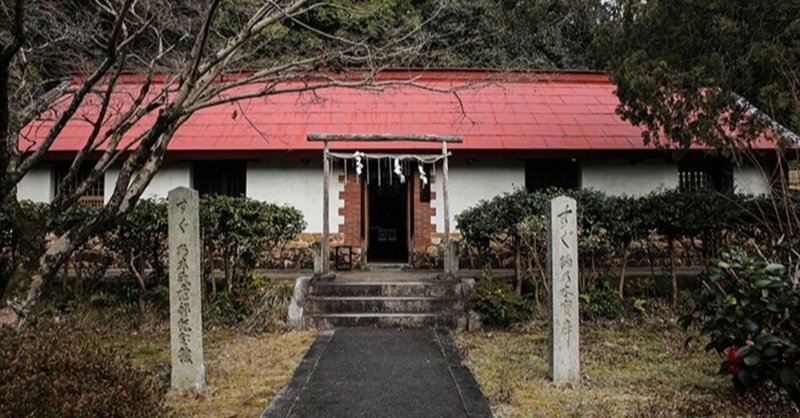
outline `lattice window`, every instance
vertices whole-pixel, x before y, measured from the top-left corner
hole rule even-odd
[[[573,160],[532,160],[526,162],[526,187],[528,191],[539,191],[555,187],[563,189],[576,189],[580,187],[580,168],[578,163]]]
[[[60,188],[65,187],[67,192],[73,191],[87,179],[95,163],[91,162],[81,167],[73,180],[68,184],[62,184],[63,180],[66,176],[70,166],[71,165],[67,163],[56,165],[56,186]],[[97,181],[90,186],[85,193],[78,200],[79,203],[93,206],[104,206],[104,175],[100,175]]]
[[[788,163],[788,186],[790,190],[795,191],[800,191],[800,163],[797,161],[793,161]]]
[[[720,192],[729,192],[733,190],[733,179],[731,166],[729,162],[716,160],[690,160],[679,163],[679,188],[683,191],[710,190]]]
[[[246,192],[246,162],[242,161],[211,161],[194,163],[193,172],[193,187],[198,191],[201,196],[206,195],[222,195],[238,197],[244,196]]]

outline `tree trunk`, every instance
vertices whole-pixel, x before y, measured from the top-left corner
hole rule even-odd
[[[652,249],[652,245],[649,237],[648,236],[647,243],[647,247],[646,245],[647,250],[648,262],[651,272],[651,277],[655,277],[655,273],[654,264],[655,266],[654,255]]]
[[[9,216],[15,230],[23,239],[19,240],[18,256],[8,283],[3,292],[0,304],[0,325],[18,328],[22,327],[35,306],[44,285],[50,282],[80,244],[87,239],[94,224],[81,224],[77,229],[50,240],[45,239],[50,223],[22,210],[13,193],[3,203],[3,208]]]
[[[65,235],[51,242],[40,246],[33,241],[42,242],[32,238],[32,244],[26,244],[21,252],[20,262],[15,266],[9,283],[2,298],[4,304],[0,311],[0,326],[6,326],[16,328],[22,327],[35,306],[43,286],[53,278],[75,248],[73,243]]]
[[[627,245],[623,245],[624,248],[622,252],[622,260],[620,268],[620,275],[619,280],[618,291],[619,299],[622,300],[624,299],[624,287],[627,269],[628,258],[629,254]]]
[[[540,308],[540,285],[537,280],[534,279],[535,276],[533,264],[534,263],[533,258],[536,256],[530,252],[530,246],[528,246],[528,250],[526,250],[526,258],[525,262],[526,266],[526,273],[529,274],[532,280],[534,299],[535,305],[537,309]]]
[[[69,289],[68,283],[69,279],[69,264],[67,261],[63,266],[62,278],[61,283],[62,281],[62,292],[65,296],[68,293]]]
[[[139,286],[138,305],[140,315],[144,315],[145,311],[145,304],[144,297],[146,288],[146,284],[144,278],[144,270],[143,263],[140,263],[136,256],[132,254],[130,256],[130,263],[129,263],[131,271],[137,280]]]
[[[84,273],[82,265],[82,260],[81,256],[80,251],[73,252],[71,257],[74,270],[75,274],[74,291],[76,297],[80,298],[84,295],[83,288],[83,283]],[[65,264],[69,264],[68,260]]]
[[[217,283],[216,278],[214,273],[215,252],[213,245],[209,244],[206,250],[207,276],[207,280],[210,280],[211,284],[211,296],[212,300],[216,299],[217,293]]]
[[[223,259],[224,269],[224,274],[228,290],[232,290],[233,286],[231,259],[231,257],[226,254]]]
[[[517,294],[521,296],[522,292],[523,270],[522,265],[521,244],[519,238],[514,238],[513,242],[515,249],[515,283],[516,281],[515,289]]]
[[[209,257],[212,259],[210,262],[212,263],[212,267],[210,269],[209,278],[211,282],[212,292],[212,300],[215,300],[217,296],[217,283],[216,278],[214,274],[213,264],[213,256]]]
[[[668,238],[668,248],[670,263],[671,280],[672,288],[672,305],[673,309],[677,309],[678,301],[678,286],[676,272],[676,266],[675,261],[673,240]]]

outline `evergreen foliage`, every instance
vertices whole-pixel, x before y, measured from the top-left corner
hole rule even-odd
[[[693,143],[700,143],[727,153],[736,154],[751,144],[765,128],[774,128],[770,121],[757,116],[741,99],[747,100],[766,115],[795,132],[800,132],[800,40],[800,6],[797,2],[704,0],[657,0],[644,2],[624,1],[611,25],[614,29],[601,36],[608,52],[608,66],[618,87],[617,93],[622,102],[621,115],[634,124],[647,128],[645,142],[671,147],[687,148]]]

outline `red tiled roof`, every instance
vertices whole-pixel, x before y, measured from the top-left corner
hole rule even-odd
[[[178,129],[169,146],[171,151],[267,151],[320,149],[323,144],[306,141],[307,133],[371,133],[463,135],[464,143],[451,145],[453,149],[485,150],[627,150],[651,149],[642,144],[641,130],[620,119],[615,113],[618,100],[614,93],[614,86],[605,75],[593,73],[517,74],[503,75],[503,81],[491,81],[486,72],[464,71],[434,71],[424,73],[417,83],[444,90],[468,82],[480,83],[453,93],[442,93],[411,86],[396,86],[377,91],[340,88],[330,88],[309,92],[274,95],[200,110]],[[92,128],[85,115],[96,115],[97,100],[87,100],[52,146],[50,151],[74,151],[82,147]],[[390,143],[343,142],[335,144],[334,149],[435,149],[440,145],[404,142]],[[41,140],[53,121],[37,120],[23,130],[20,146]],[[134,78],[130,78],[119,90],[116,100],[129,100],[139,90]],[[127,137],[132,138],[155,119],[154,115],[130,130]],[[403,76],[408,77],[408,72],[397,72]]]

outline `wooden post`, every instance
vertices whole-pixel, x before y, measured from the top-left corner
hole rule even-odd
[[[323,179],[324,183],[323,188],[323,235],[321,244],[322,266],[323,275],[327,275],[329,272],[329,235],[330,231],[329,218],[329,209],[330,193],[329,186],[331,172],[328,141],[324,142],[323,161]]]
[[[444,233],[444,257],[445,275],[449,276],[453,273],[450,264],[451,257],[450,238],[450,217],[448,191],[449,187],[449,174],[448,151],[447,142],[442,140],[443,164],[443,189]]]

